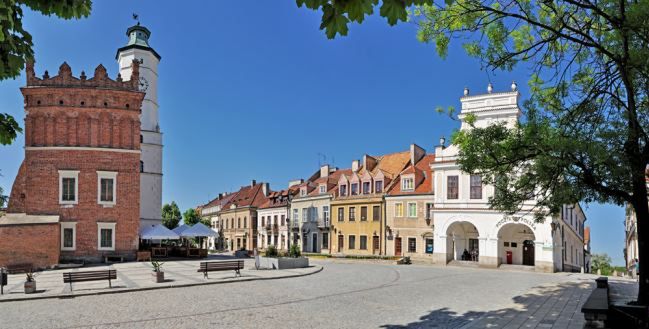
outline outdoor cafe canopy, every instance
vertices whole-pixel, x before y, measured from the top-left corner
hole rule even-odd
[[[216,237],[217,233],[208,227],[201,223],[197,223],[191,227],[181,233],[180,236],[185,237]]]
[[[173,233],[174,232],[180,235],[181,233],[190,228],[191,227],[185,224],[184,224],[182,225],[177,227],[173,229]]]
[[[145,228],[141,233],[141,239],[161,240],[172,239],[179,239],[180,237],[178,234],[171,230],[170,230],[160,223],[151,227]]]

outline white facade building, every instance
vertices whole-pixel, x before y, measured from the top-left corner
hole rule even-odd
[[[223,209],[221,208],[230,201],[235,194],[229,193],[219,193],[218,197],[212,200],[208,203],[204,205],[200,209],[200,217],[209,219],[211,228],[218,235],[215,237],[209,237],[207,240],[209,250],[210,249],[214,249],[216,250],[224,248],[221,231],[221,224],[219,216],[219,212]]]
[[[161,224],[162,194],[162,135],[159,124],[157,89],[158,85],[158,65],[161,58],[155,50],[148,45],[150,30],[138,24],[127,29],[128,41],[127,45],[118,49],[116,57],[122,79],[129,80],[132,72],[132,63],[134,59],[139,60],[140,90],[146,92],[142,105],[141,122],[140,211],[141,226]]]
[[[484,267],[497,267],[511,265],[525,265],[532,266],[538,271],[576,271],[583,262],[583,224],[586,216],[573,214],[571,226],[569,217],[549,216],[541,223],[535,222],[533,215],[529,211],[534,203],[524,205],[521,212],[512,216],[507,216],[500,212],[489,209],[488,199],[494,195],[494,186],[484,186],[479,176],[471,175],[461,171],[457,162],[458,149],[454,144],[447,147],[438,146],[435,151],[435,159],[431,166],[434,178],[434,251],[433,258],[436,263],[445,264],[450,262],[473,261]],[[463,119],[469,114],[475,116],[475,127],[485,127],[496,122],[505,122],[507,126],[513,127],[521,114],[518,104],[520,94],[512,84],[512,91],[470,96],[467,89],[461,100],[462,105],[459,117],[462,121],[461,129],[472,129]],[[562,256],[565,252],[568,256],[565,261]],[[582,252],[576,253],[579,248]]]

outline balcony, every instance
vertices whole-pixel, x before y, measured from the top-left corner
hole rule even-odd
[[[272,228],[271,224],[267,224],[265,227],[265,229],[269,234],[272,230]]]
[[[292,231],[299,231],[299,221],[297,220],[293,220],[288,223]]]
[[[277,235],[279,231],[279,228],[277,223],[274,223],[272,226],[272,230],[273,234]]]
[[[317,222],[318,224],[318,228],[324,229],[328,229],[330,226],[330,222],[329,218],[319,218]]]

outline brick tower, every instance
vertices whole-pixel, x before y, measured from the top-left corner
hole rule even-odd
[[[35,76],[33,63],[28,63],[26,69],[27,85],[21,89],[24,96],[25,112],[25,158],[20,168],[12,189],[7,215],[0,222],[0,250],[8,250],[23,262],[30,261],[44,268],[61,260],[99,261],[103,255],[115,253],[133,257],[138,246],[140,203],[140,114],[144,93],[138,90],[139,64],[133,61],[131,81],[123,81],[119,75],[116,80],[110,79],[102,65],[96,67],[93,78],[88,78],[83,71],[77,79],[66,62],[60,66],[58,75],[50,77],[46,70],[41,79]],[[36,238],[39,242],[19,248],[25,238],[24,230],[48,233]],[[0,253],[0,264],[12,262],[11,256]],[[60,252],[60,258],[50,254],[44,259],[38,258],[45,254]]]

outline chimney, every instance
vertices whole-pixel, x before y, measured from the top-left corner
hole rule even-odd
[[[219,193],[218,195],[218,199],[221,200],[223,197],[223,193]]]
[[[262,183],[262,192],[264,196],[268,196],[269,192],[269,183]]]
[[[415,144],[411,144],[410,147],[410,160],[412,165],[414,165],[422,159],[425,155],[425,150],[419,146]]]
[[[360,162],[359,160],[353,160],[352,163],[352,168],[351,168],[353,172],[357,172],[359,170]]]
[[[329,170],[329,165],[327,164],[323,165],[322,165],[320,169],[320,176],[321,178],[326,177],[328,177],[330,171]]]
[[[305,181],[302,179],[295,179],[297,180],[293,180],[289,181],[288,186],[288,188],[291,188],[293,186],[298,185],[303,183]]]
[[[377,163],[376,159],[366,154],[363,157],[362,163],[364,168],[368,171],[372,171],[375,167]]]
[[[251,186],[257,185],[256,184],[256,180],[253,179],[251,182]]]

